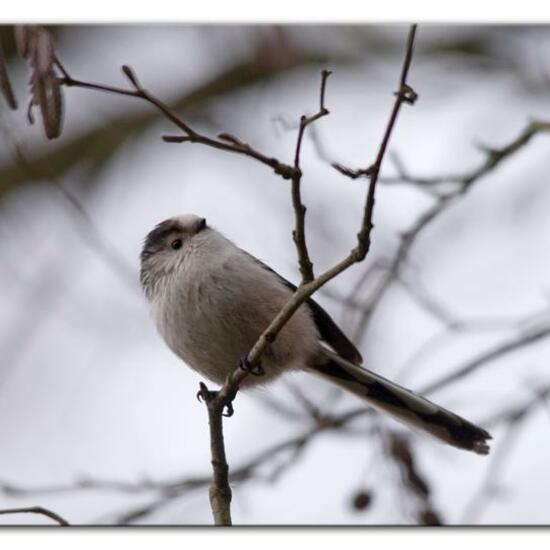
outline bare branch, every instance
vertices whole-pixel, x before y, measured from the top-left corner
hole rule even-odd
[[[33,157],[29,159],[33,174],[33,181],[40,182],[60,175],[82,161],[82,151],[86,151],[86,157],[106,158],[112,155],[128,137],[134,136],[162,116],[157,109],[142,113],[124,113],[109,120],[106,124],[87,130],[75,137],[53,144],[44,151],[33,151]],[[188,112],[190,108],[199,106],[233,91],[273,77],[295,68],[317,64],[321,61],[315,54],[288,51],[288,55],[275,57],[261,54],[262,46],[260,42],[251,59],[237,62],[196,86],[183,92],[171,102],[173,110],[177,112]],[[28,181],[28,176],[9,163],[0,163],[0,196],[17,185]],[[26,41],[24,28],[16,27],[16,37],[21,48],[25,48]],[[58,63],[55,67],[63,74]]]
[[[155,492],[158,496],[149,503],[125,512],[117,516],[117,523],[124,524],[131,523],[153,512],[176,499],[187,495],[210,484],[213,479],[208,475],[195,475],[161,481],[145,480],[134,482],[95,479],[87,477],[79,480],[72,484],[28,488],[17,485],[11,482],[0,480],[0,491],[7,495],[15,497],[27,497],[31,495],[40,495],[66,493],[85,491],[115,491],[132,494]],[[313,426],[308,428],[298,435],[266,447],[229,473],[229,482],[234,483],[248,482],[257,479],[271,483],[275,482],[294,462],[295,457],[304,450],[317,435],[332,430],[340,430],[352,418],[335,416],[333,417],[325,416],[318,419]],[[264,475],[260,475],[259,470],[271,463],[275,463],[273,469]],[[289,460],[279,460],[284,453],[290,453]]]
[[[404,79],[406,78],[412,55],[416,26],[412,25],[410,30],[400,84],[400,91],[397,96],[377,157],[375,164],[377,168],[373,173],[366,199],[361,227],[357,237],[357,245],[348,256],[313,280],[300,286],[293,296],[260,337],[248,356],[248,361],[254,365],[260,358],[266,347],[272,342],[288,320],[304,301],[325,284],[355,263],[361,262],[366,256],[370,247],[370,234],[373,226],[372,221],[374,206],[374,196],[378,175],[391,134],[401,105],[405,100],[405,96],[401,91],[405,85]]]
[[[42,515],[48,517],[52,519],[62,526],[68,526],[70,525],[66,520],[56,513],[48,509],[38,506],[33,507],[16,508],[8,509],[0,509],[0,515],[30,513]]]
[[[0,491],[9,496],[22,497],[32,495],[66,493],[81,491],[99,491],[103,490],[116,491],[131,494],[154,492],[159,495],[150,502],[118,515],[116,521],[120,524],[130,524],[154,512],[171,502],[206,486],[212,481],[210,475],[196,475],[162,481],[146,480],[134,482],[102,480],[85,477],[73,484],[28,488],[22,487],[6,481],[0,481]],[[317,436],[328,431],[335,430],[342,434],[342,428],[360,417],[373,415],[372,409],[361,407],[336,416],[319,419],[314,426],[293,437],[265,448],[229,474],[229,482],[240,483],[256,480],[274,482],[292,464],[291,460],[299,453],[303,452]],[[526,415],[550,393],[549,387],[544,387],[536,392],[537,399],[505,409],[484,421],[483,425],[492,426],[513,421]],[[289,459],[281,462],[266,476],[259,477],[259,469],[271,462],[275,462],[280,455],[290,451]],[[419,519],[428,520],[423,517]]]
[[[326,82],[331,72],[324,69],[321,74],[320,97],[320,104],[319,111],[314,115],[307,117],[305,115],[301,117],[295,151],[294,166],[295,170],[291,180],[292,200],[295,216],[295,228],[293,232],[293,239],[297,249],[299,266],[302,277],[302,284],[305,284],[314,279],[313,265],[310,259],[306,243],[305,230],[305,220],[306,208],[302,202],[300,186],[301,186],[302,171],[300,165],[300,156],[303,137],[307,126],[319,119],[329,114],[329,112],[324,103],[325,95]]]
[[[218,450],[218,454],[211,457],[214,470],[214,478],[210,493],[212,502],[213,494],[217,501],[212,506],[216,523],[230,524],[230,512],[231,492],[223,443],[222,415],[224,410],[228,408],[228,416],[232,414],[232,404],[241,383],[254,367],[259,368],[262,355],[295,312],[313,293],[352,265],[365,259],[370,247],[370,234],[373,226],[372,222],[376,184],[386,149],[402,103],[410,102],[412,89],[405,83],[412,57],[416,25],[412,25],[409,34],[401,76],[395,102],[375,162],[371,180],[365,203],[361,228],[357,236],[357,245],[345,258],[315,279],[301,285],[259,338],[249,353],[246,362],[248,368],[238,368],[229,375],[223,387],[215,394],[209,392],[206,386],[202,385],[200,394],[207,404],[211,434],[211,438],[217,438],[216,442],[211,441],[212,451]],[[321,90],[321,103],[323,100],[323,84]],[[218,418],[212,419],[215,414]]]
[[[442,525],[443,523],[439,513],[435,511],[431,501],[431,491],[429,483],[426,477],[420,470],[408,439],[396,433],[390,432],[388,440],[386,454],[389,459],[393,460],[399,469],[404,490],[420,503],[421,508],[417,513],[417,519],[420,524],[429,525]]]
[[[432,382],[423,388],[421,393],[428,394],[436,391],[449,384],[467,376],[489,363],[510,353],[537,343],[550,335],[550,325],[544,325],[544,326],[529,330],[486,351],[475,357],[450,373]]]
[[[502,424],[511,423],[524,417],[532,413],[534,409],[547,402],[547,400],[550,395],[550,384],[547,384],[533,390],[533,398],[526,400],[522,403],[513,405],[497,412],[488,417],[484,420],[484,424],[490,427]]]
[[[443,183],[456,182],[459,186],[451,192],[438,196],[433,203],[414,223],[411,227],[401,234],[400,241],[395,255],[391,261],[382,280],[364,305],[365,309],[358,323],[355,333],[355,339],[360,341],[365,332],[373,313],[384,296],[398,276],[403,266],[410,255],[410,251],[424,230],[460,199],[464,198],[474,184],[527,144],[537,134],[550,132],[550,122],[533,121],[515,138],[507,145],[499,149],[487,150],[487,156],[478,168],[461,176],[444,178],[434,178],[433,182]],[[407,181],[407,183],[420,182],[419,186],[426,184],[427,180],[415,178]],[[349,297],[354,299],[355,295]]]
[[[199,143],[213,148],[248,156],[272,168],[275,173],[286,179],[291,179],[294,173],[294,168],[279,161],[275,158],[266,156],[249,145],[236,139],[232,141],[224,140],[225,134],[217,139],[211,138],[196,131],[163,102],[151,94],[139,84],[138,80],[130,66],[124,65],[121,69],[133,85],[133,90],[78,80],[71,77],[67,71],[63,69],[64,77],[59,81],[65,86],[91,89],[104,92],[133,97],[144,100],[157,108],[159,112],[183,132],[184,136],[164,136],[163,140],[168,143]]]
[[[362,228],[358,235],[358,239],[361,250],[362,260],[370,248],[370,235],[372,228],[372,220],[375,198],[375,191],[385,153],[390,140],[391,134],[401,107],[403,103],[413,104],[417,97],[416,93],[412,89],[406,82],[412,58],[416,29],[416,25],[412,25],[409,33],[404,61],[400,78],[399,89],[396,93],[396,100],[381,144],[375,162],[371,167],[369,176],[370,182],[367,197],[365,204]]]
[[[436,186],[446,184],[456,184],[459,188],[459,192],[465,192],[468,187],[478,180],[487,175],[498,167],[505,161],[529,143],[537,134],[550,132],[550,121],[543,121],[534,120],[529,122],[517,137],[507,144],[500,148],[495,148],[484,146],[479,147],[486,153],[485,160],[476,168],[461,174],[455,174],[426,177],[413,176],[406,171],[400,163],[397,164],[399,171],[398,177],[393,178],[384,178],[384,184],[406,183],[421,186]]]
[[[0,93],[4,98],[9,107],[14,110],[17,109],[17,101],[15,97],[11,83],[9,79],[7,67],[2,45],[0,41]]]

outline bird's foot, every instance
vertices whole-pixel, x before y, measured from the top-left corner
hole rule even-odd
[[[217,397],[218,392],[209,390],[206,385],[201,381],[199,385],[200,388],[196,395],[198,402],[204,402],[207,404]]]
[[[234,409],[231,401],[225,405],[224,410],[221,414],[225,417],[229,417],[233,416],[234,412]]]
[[[265,374],[264,368],[260,365],[254,365],[250,363],[246,357],[245,357],[240,360],[240,368],[246,372],[254,376],[261,376]]]
[[[218,397],[219,391],[209,390],[206,385],[201,381],[199,385],[200,388],[196,395],[198,401],[203,402],[208,406]],[[231,400],[224,405],[224,409],[222,415],[226,417],[231,417],[234,413],[234,409]]]

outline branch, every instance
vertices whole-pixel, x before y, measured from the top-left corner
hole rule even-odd
[[[207,406],[210,430],[213,476],[210,492],[210,500],[216,524],[231,525],[230,505],[231,491],[223,438],[223,414],[230,416],[233,412],[232,403],[242,381],[252,372],[261,370],[260,360],[263,354],[298,308],[318,289],[354,264],[364,260],[370,249],[376,186],[384,157],[401,107],[403,103],[413,104],[418,96],[406,82],[413,54],[416,25],[412,25],[410,29],[395,102],[374,163],[370,171],[370,182],[363,210],[362,222],[357,238],[357,244],[344,259],[315,279],[306,246],[304,229],[305,211],[300,194],[301,173],[300,166],[300,155],[303,136],[307,126],[328,113],[324,105],[326,80],[330,74],[327,70],[322,73],[320,96],[320,111],[313,116],[301,118],[295,152],[294,165],[286,164],[272,157],[267,156],[232,135],[224,133],[213,139],[196,131],[165,104],[143,88],[131,68],[123,65],[122,69],[134,89],[126,89],[73,79],[56,58],[56,65],[63,75],[61,82],[64,86],[85,88],[142,99],[156,107],[166,118],[182,131],[182,136],[164,136],[165,141],[175,143],[199,143],[217,149],[248,156],[273,169],[276,174],[292,181],[292,195],[296,219],[295,239],[302,276],[302,284],[260,337],[249,353],[243,368],[238,368],[230,375],[219,392],[212,392],[202,383],[198,396],[204,400]]]
[[[351,250],[348,256],[316,278],[308,283],[302,284],[260,337],[248,356],[248,361],[252,364],[257,363],[268,345],[275,340],[276,336],[300,305],[325,284],[351,266],[364,260],[370,248],[370,235],[373,227],[372,220],[373,216],[375,191],[379,173],[387,146],[401,106],[403,102],[407,102],[407,95],[402,91],[406,88],[410,89],[405,82],[412,57],[416,25],[411,25],[400,82],[400,90],[396,95],[396,99],[373,169],[363,212],[363,217],[360,230],[357,236],[357,246]]]
[[[361,227],[357,237],[357,244],[345,258],[315,279],[301,285],[259,338],[249,353],[243,368],[238,368],[229,375],[223,387],[217,393],[209,392],[205,385],[201,384],[200,395],[207,404],[209,419],[212,451],[218,452],[212,456],[214,475],[210,496],[216,524],[230,524],[230,514],[231,490],[229,485],[228,468],[223,447],[223,435],[222,416],[227,408],[227,416],[231,415],[233,410],[231,405],[242,382],[254,369],[261,369],[260,361],[263,354],[295,312],[311,295],[325,284],[354,264],[363,261],[370,249],[370,236],[373,226],[372,222],[375,192],[378,176],[384,157],[401,105],[410,102],[412,89],[405,83],[412,58],[416,25],[412,25],[409,34],[401,76],[395,102],[374,165],[369,188],[365,202]],[[321,106],[322,110],[323,93],[324,85],[321,89]],[[299,149],[296,157],[299,162]]]
[[[454,371],[436,380],[424,387],[420,393],[427,394],[432,393],[470,374],[479,369],[486,364],[491,362],[509,353],[532,345],[549,336],[550,336],[550,326],[546,325],[526,332],[492,348],[471,359]]]
[[[176,499],[208,485],[212,479],[210,475],[196,475],[162,481],[145,480],[133,482],[84,478],[73,483],[30,488],[19,486],[11,482],[0,480],[0,491],[9,496],[16,497],[65,493],[71,493],[77,491],[116,491],[128,494],[136,494],[153,491],[159,494],[153,501],[118,515],[116,523],[125,524],[131,523],[153,512]],[[229,482],[234,483],[241,483],[258,479],[270,483],[276,482],[289,466],[293,465],[295,457],[304,451],[317,435],[332,430],[339,431],[350,420],[345,417],[332,417],[324,416],[316,419],[315,424],[298,435],[269,446],[255,454],[229,474]],[[258,470],[272,462],[276,462],[272,470],[260,477]],[[291,453],[288,459],[278,460],[283,453]]]
[[[483,426],[487,425],[489,427],[504,423],[508,423],[509,424],[522,419],[532,413],[535,408],[545,403],[550,395],[550,384],[547,384],[533,390],[534,399],[530,399],[518,405],[514,405],[498,412],[487,418],[483,422]]]
[[[291,166],[281,162],[275,158],[267,156],[232,135],[226,133],[218,134],[218,140],[202,134],[195,130],[164,103],[142,87],[132,69],[124,64],[121,69],[132,85],[134,89],[127,89],[79,80],[72,77],[57,59],[57,65],[64,75],[60,82],[65,86],[83,88],[141,99],[151,104],[167,119],[182,131],[184,135],[174,136],[163,136],[163,140],[168,143],[199,143],[217,149],[248,156],[272,168],[275,173],[286,179],[291,179],[295,169]]]
[[[7,495],[15,497],[25,497],[31,495],[39,495],[103,490],[116,491],[129,494],[136,494],[153,491],[159,496],[150,502],[123,513],[117,516],[117,523],[122,524],[131,523],[156,511],[169,503],[209,484],[211,480],[210,475],[198,475],[161,481],[146,480],[133,482],[84,478],[73,484],[27,488],[16,485],[10,482],[0,480],[0,491]],[[373,409],[363,407],[335,416],[318,418],[314,426],[291,438],[269,446],[255,455],[230,473],[229,478],[231,483],[248,482],[256,479],[274,483],[291,464],[291,460],[306,449],[318,435],[333,430],[342,433],[341,429],[357,418],[372,415]],[[527,415],[550,394],[550,386],[544,386],[536,392],[537,399],[513,406],[496,413],[481,424],[491,426],[512,422]],[[263,466],[274,461],[284,452],[290,452],[290,459],[280,462],[267,476],[259,477],[258,470]]]
[[[295,228],[293,232],[293,239],[297,249],[299,265],[303,284],[307,283],[314,279],[313,265],[310,259],[306,243],[305,232],[305,221],[306,207],[302,204],[300,186],[301,184],[302,172],[300,165],[300,158],[302,142],[305,131],[308,126],[317,120],[329,114],[329,112],[324,103],[325,95],[326,82],[331,72],[324,69],[321,74],[320,97],[320,104],[319,111],[314,115],[307,117],[305,115],[301,117],[295,151],[294,165],[295,171],[291,179],[292,201],[295,214]]]
[[[68,526],[70,525],[66,520],[56,513],[48,509],[38,506],[33,507],[16,508],[8,509],[0,509],[0,515],[9,514],[31,513],[38,514],[49,517],[55,521],[62,526]]]
[[[47,150],[39,153],[29,160],[37,182],[58,176],[76,165],[82,160],[84,151],[86,158],[94,157],[102,159],[111,156],[129,136],[134,136],[157,120],[158,111],[142,113],[125,113],[114,118],[110,118],[108,122],[96,128],[92,128],[75,138],[51,145]],[[312,54],[286,50],[289,55],[276,57],[263,55],[264,47],[261,42],[250,60],[233,64],[210,79],[176,97],[171,103],[175,112],[187,112],[237,89],[247,87],[274,77],[286,71],[299,67],[319,64],[322,60]],[[27,181],[27,176],[9,163],[0,163],[0,196],[16,186]]]
[[[505,160],[529,143],[536,134],[550,132],[550,122],[538,121],[532,121],[521,133],[508,144],[500,149],[485,149],[487,156],[479,167],[469,172],[455,176],[443,176],[431,179],[408,176],[403,180],[403,173],[400,180],[417,185],[421,188],[430,180],[431,184],[455,182],[458,186],[452,191],[437,197],[433,204],[415,221],[413,225],[401,234],[397,252],[390,263],[382,280],[364,305],[364,311],[359,321],[355,336],[355,340],[360,340],[365,332],[373,313],[387,291],[398,276],[403,266],[410,255],[410,251],[424,230],[438,218],[450,207],[465,196],[475,183],[496,168]],[[355,293],[349,297],[354,300]],[[389,182],[386,177],[384,183]]]
[[[416,511],[417,520],[420,524],[429,525],[443,525],[440,514],[436,512],[431,501],[431,492],[430,485],[426,477],[418,467],[417,461],[408,439],[394,432],[390,432],[388,436],[387,447],[385,451],[386,458],[391,460],[395,463],[399,470],[401,475],[401,480],[404,491],[420,503],[420,509]]]
[[[517,137],[507,144],[500,148],[481,146],[479,148],[486,153],[485,159],[478,167],[461,174],[453,174],[428,177],[422,177],[410,175],[403,167],[400,162],[396,162],[399,172],[397,177],[388,177],[384,178],[384,184],[391,184],[406,183],[421,186],[437,186],[445,184],[456,184],[462,193],[477,180],[487,175],[498,167],[506,160],[528,144],[537,134],[550,132],[550,121],[545,121],[531,120]]]

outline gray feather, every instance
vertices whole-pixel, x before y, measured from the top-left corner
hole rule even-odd
[[[316,302],[311,297],[305,302],[310,309],[317,328],[324,342],[327,344],[342,357],[352,362],[361,364],[363,359],[359,351],[336,324],[327,312]],[[284,286],[288,288],[293,292],[297,290],[296,286],[280,275],[271,268],[261,261],[243,250],[243,252],[255,262],[276,276]]]

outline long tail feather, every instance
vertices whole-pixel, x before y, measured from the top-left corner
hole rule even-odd
[[[374,407],[388,413],[398,420],[412,427],[420,430],[458,448],[472,451],[478,454],[485,455],[489,453],[489,446],[486,441],[492,438],[488,432],[453,413],[435,404],[419,395],[368,370],[358,366],[342,358],[329,350],[322,350],[326,357],[326,362],[315,366],[313,370],[332,382],[362,398]]]

